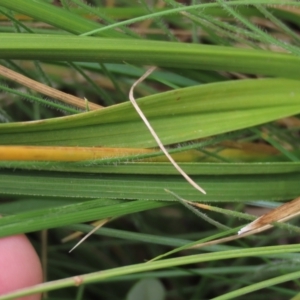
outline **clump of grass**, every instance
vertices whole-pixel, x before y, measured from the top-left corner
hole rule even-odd
[[[140,3],[89,1],[40,1],[2,0],[0,6],[0,53],[1,65],[15,72],[11,78],[6,77],[7,85],[1,85],[0,140],[1,146],[18,146],[20,151],[28,146],[53,147],[63,146],[76,151],[78,147],[111,149],[118,148],[119,155],[75,161],[22,160],[20,153],[13,160],[1,160],[0,190],[3,195],[1,205],[0,236],[27,232],[38,252],[47,250],[47,283],[0,299],[9,299],[38,291],[47,292],[50,299],[143,299],[146,288],[152,291],[149,299],[230,299],[238,297],[245,299],[285,299],[297,296],[298,268],[297,224],[276,227],[270,232],[225,244],[217,244],[212,241],[235,233],[253,217],[239,212],[257,215],[299,195],[299,83],[299,4],[296,0],[285,3],[276,0],[218,1],[184,5],[172,0],[159,1],[150,5],[146,0]],[[135,95],[140,107],[168,150],[186,173],[205,189],[207,195],[202,195],[187,184],[161,155],[153,139],[128,101],[130,88],[150,64],[158,69],[135,88]],[[70,254],[67,253],[77,241],[60,242],[75,231],[86,233],[91,230],[90,221],[108,218],[109,222]],[[192,202],[205,202],[210,209],[200,218],[184,207],[165,188]],[[59,103],[42,97],[52,91],[49,87],[61,92],[56,94]],[[39,231],[47,229],[47,246],[40,238]],[[211,243],[205,247],[189,249],[190,244]],[[79,274],[80,288],[74,287],[74,276]],[[172,258],[160,256],[170,252]],[[21,123],[29,120],[37,123]]]

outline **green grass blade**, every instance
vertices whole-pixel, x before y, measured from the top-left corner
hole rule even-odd
[[[281,77],[296,78],[300,78],[300,72],[298,66],[300,58],[289,54],[273,53],[269,51],[265,51],[228,47],[204,45],[178,43],[142,40],[136,40],[124,43],[124,39],[103,39],[87,37],[67,36],[52,35],[48,36],[36,34],[32,35],[1,33],[0,56],[3,59],[26,59],[68,61],[89,61],[106,63],[111,62],[151,65],[169,67],[227,71],[276,76]],[[122,47],[118,47],[121,43]]]
[[[3,0],[0,4],[1,6],[6,8],[26,15],[31,17],[36,20],[42,21],[51,25],[74,34],[80,34],[89,31],[101,28],[103,25],[87,19],[69,11],[65,9],[49,4],[44,1],[38,1],[30,0],[26,1],[18,0],[13,1]],[[96,36],[119,37],[125,38],[127,36],[123,34],[114,30],[109,30],[103,33],[95,34]]]
[[[287,174],[247,175],[200,176],[194,175],[193,179],[202,186],[207,191],[207,195],[201,195],[198,191],[194,189],[179,176],[139,175],[85,174],[76,174],[72,173],[68,174],[59,172],[26,171],[2,170],[0,178],[0,186],[1,194],[8,195],[22,195],[60,197],[80,197],[84,199],[91,199],[100,197],[112,199],[117,198],[127,200],[137,199],[146,200],[153,200],[174,201],[174,197],[163,190],[166,189],[170,190],[188,200],[216,202],[221,201],[258,201],[262,199],[276,201],[296,198],[300,193],[300,188],[299,184],[300,176],[300,172]]]
[[[300,250],[298,245],[285,245],[283,246],[276,246],[233,250],[225,251],[221,251],[213,253],[193,255],[162,260],[150,263],[144,263],[116,268],[104,271],[102,271],[80,276],[80,280],[85,284],[104,281],[109,278],[113,278],[124,275],[161,269],[197,263],[201,263],[211,261],[216,261],[226,259],[248,257],[257,257],[268,256],[275,257],[281,254],[290,253],[298,253]],[[73,277],[39,285],[12,293],[9,295],[0,297],[0,300],[7,300],[22,296],[28,295],[34,293],[49,291],[72,286],[76,285],[76,281],[75,281]],[[297,276],[300,273],[299,270]]]
[[[98,219],[102,219],[110,217],[119,217],[128,214],[169,205],[170,203],[154,201],[133,201],[123,202],[115,200],[99,199],[89,201],[51,208],[36,210],[3,217],[0,221],[0,235],[1,237],[23,233],[69,225],[76,223],[92,221]]]
[[[298,81],[279,79],[262,79],[260,80],[247,80],[217,83],[190,87],[146,97],[139,99],[139,105],[165,145],[183,142],[253,126],[300,113],[300,89]],[[95,146],[132,147],[155,147],[156,143],[136,113],[131,104],[127,102],[100,110],[71,116],[27,123],[20,123],[0,124],[0,139],[2,144],[57,145]]]
[[[237,290],[222,295],[214,298],[211,299],[213,300],[227,300],[235,298],[264,288],[274,286],[274,285],[294,280],[299,279],[300,275],[300,271],[299,271],[287,274],[263,281],[259,282],[260,283],[253,284]]]

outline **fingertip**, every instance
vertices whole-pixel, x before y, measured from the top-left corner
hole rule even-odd
[[[2,238],[0,240],[0,294],[3,295],[20,289],[38,284],[42,282],[42,270],[39,258],[33,247],[25,235],[18,235],[14,236]],[[40,300],[42,295],[36,294],[20,298],[17,300]]]

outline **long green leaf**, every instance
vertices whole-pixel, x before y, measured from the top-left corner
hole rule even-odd
[[[178,175],[178,171],[169,163],[157,163],[153,162],[149,163],[137,162],[132,162],[109,164],[98,164],[100,165],[86,163],[86,165],[82,162],[81,167],[71,163],[38,162],[28,161],[30,162],[0,162],[0,167],[14,169],[26,169],[70,172],[93,173],[120,174],[154,175]],[[188,175],[216,175],[269,174],[282,174],[300,172],[300,162],[253,162],[249,163],[242,162],[238,163],[179,163]]]
[[[45,2],[46,1],[37,1],[31,0],[27,1],[19,0],[12,1],[2,0],[0,5],[8,9],[14,10],[18,12],[26,15],[31,17],[36,20],[42,21],[46,23],[50,24],[74,34],[79,34],[99,28],[104,26],[100,24],[78,15],[67,10]],[[127,36],[121,33],[114,30],[109,30],[102,33],[94,34],[100,36],[121,37],[126,38]]]
[[[69,61],[101,62],[105,63],[112,62],[162,66],[167,67],[186,68],[208,70],[217,70],[239,72],[294,78],[300,78],[300,71],[297,67],[300,61],[299,57],[287,54],[275,53],[264,51],[227,47],[203,45],[178,43],[141,40],[131,40],[103,38],[98,38],[58,35],[50,35],[50,36],[34,34],[30,35],[20,34],[1,33],[0,36],[1,41],[0,46],[0,58],[5,59],[23,59]]]
[[[256,175],[193,176],[193,179],[203,187],[206,191],[208,195],[203,195],[193,188],[179,176],[139,175],[82,174],[34,171],[24,171],[4,170],[0,172],[0,188],[1,194],[12,195],[22,195],[60,197],[79,197],[88,199],[95,198],[125,199],[130,200],[136,199],[147,200],[153,200],[174,201],[173,197],[163,190],[167,189],[189,200],[200,201],[240,201],[279,200],[295,198],[300,195],[300,173]]]
[[[149,263],[143,263],[111,269],[80,276],[80,280],[85,284],[104,281],[107,279],[113,278],[124,275],[166,268],[182,266],[190,264],[207,262],[212,261],[218,261],[224,259],[233,259],[245,257],[274,257],[282,255],[286,253],[299,253],[299,245],[282,245],[280,246],[276,246],[256,248],[221,251],[214,253],[209,253],[172,258]],[[38,285],[32,288],[15,292],[9,295],[0,297],[1,300],[15,299],[17,297],[28,295],[30,294],[48,291],[76,285],[76,281],[75,281],[73,277]],[[300,272],[297,271],[284,278],[281,282],[294,279],[299,278]]]
[[[139,104],[163,142],[167,144],[178,143],[240,129],[260,124],[299,113],[300,109],[300,86],[298,81],[281,79],[263,79],[261,80],[245,80],[210,84],[180,89],[142,98],[139,100]],[[12,123],[0,125],[0,138],[1,144],[59,145],[86,146],[141,147],[151,147],[156,146],[155,141],[133,108],[129,102],[99,110],[78,115],[26,123]]]
[[[6,216],[0,219],[0,237],[21,233],[25,233],[49,228],[53,228],[83,222],[92,221],[96,219],[101,219],[111,217],[119,217],[128,214],[169,205],[170,203],[154,201],[130,201],[124,202],[119,200],[103,199],[98,199],[89,201],[44,209],[34,210],[25,213],[21,213],[14,215]]]

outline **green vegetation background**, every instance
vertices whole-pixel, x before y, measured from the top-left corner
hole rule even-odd
[[[238,212],[251,212],[248,205],[255,208],[255,213],[261,213],[263,208],[273,208],[284,202],[298,197],[300,192],[299,135],[300,91],[299,2],[267,0],[177,2],[172,0],[158,1],[67,1],[1,0],[0,5],[0,57],[2,65],[40,82],[107,108],[89,111],[45,97],[14,82],[3,79],[1,83],[0,144],[7,145],[156,148],[155,142],[128,100],[130,86],[146,71],[145,66],[158,66],[157,70],[134,90],[141,108],[170,152],[175,153],[181,166],[208,193],[204,196],[190,187],[168,162],[155,161],[160,152],[149,155],[122,156],[81,162],[0,161],[0,204],[0,237],[27,232],[38,252],[43,254],[48,283],[39,287],[33,287],[18,295],[39,291],[48,292],[48,299],[296,299],[299,288],[298,227],[289,225],[233,243],[210,246],[196,250],[180,250],[168,257],[152,262],[148,261],[169,251],[196,241],[203,242],[233,234],[255,217]],[[89,232],[92,226],[83,223],[106,218],[113,219],[70,254],[68,252],[79,238],[61,244],[62,239],[75,231]],[[223,214],[211,211],[195,215],[164,189],[170,190],[185,199],[224,208]],[[76,288],[70,276],[82,274],[86,284]],[[14,294],[0,299],[14,299]]]

